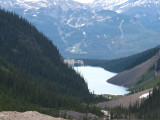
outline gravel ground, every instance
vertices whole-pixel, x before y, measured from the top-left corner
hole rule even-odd
[[[14,111],[10,112],[12,111],[8,112],[0,112],[0,120],[65,120],[61,118],[55,118],[47,115],[41,114],[35,111],[29,111],[21,113],[19,112],[14,112],[16,111],[12,112]]]

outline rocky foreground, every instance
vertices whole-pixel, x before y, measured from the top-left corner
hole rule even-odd
[[[21,113],[19,112],[17,112],[13,111],[15,112],[11,111],[13,112],[0,112],[0,120],[66,120],[61,118],[56,118],[46,115],[39,113],[35,111],[29,111]]]

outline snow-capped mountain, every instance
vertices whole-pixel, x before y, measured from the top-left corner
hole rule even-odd
[[[152,47],[160,43],[158,39],[160,35],[158,32],[146,27],[143,22],[139,21],[138,17],[133,16],[129,16],[110,11],[111,10],[117,11],[119,6],[129,3],[127,0],[121,1],[123,0],[114,0],[114,3],[110,0],[103,1],[101,0],[97,0],[92,3],[82,4],[78,2],[71,0],[0,0],[0,6],[8,10],[13,11],[21,15],[27,19],[35,25],[38,29],[49,37],[58,48],[64,57],[85,58],[111,58],[120,57],[132,54]],[[115,8],[109,9],[104,5],[111,5]],[[108,3],[103,5],[103,2]]]
[[[160,0],[95,0],[94,2],[89,5],[94,9],[102,9],[116,11],[114,12],[125,14],[134,17],[142,22],[142,23],[145,27],[150,28],[154,30],[156,29],[159,33],[160,31]]]
[[[158,6],[160,4],[160,0],[95,0],[94,2],[90,3],[90,6],[93,8],[100,9],[104,9],[108,10],[117,11],[119,13],[124,12],[128,9],[132,8],[133,7],[147,7],[151,6],[155,5],[153,6]]]

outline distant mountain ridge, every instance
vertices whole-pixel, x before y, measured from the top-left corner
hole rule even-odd
[[[127,15],[120,14],[116,14],[118,13],[109,10],[100,6],[105,5],[102,1],[95,1],[94,5],[90,4],[83,4],[70,0],[35,0],[37,1],[29,0],[0,0],[0,6],[8,10],[13,11],[21,15],[26,18],[35,25],[38,29],[49,37],[58,48],[64,57],[69,58],[98,58],[102,59],[103,58],[116,58],[130,55],[138,52],[144,50],[148,49],[155,46],[159,44],[158,38],[160,37],[158,30],[159,21],[153,21],[154,24],[149,24],[149,27],[139,20],[141,19],[136,18],[135,15],[125,14]],[[115,3],[110,2],[118,9],[117,3],[120,1],[115,1]],[[97,8],[96,5],[101,7],[102,9]],[[129,10],[131,12],[136,10]],[[157,30],[154,29],[156,26]],[[156,4],[159,5],[159,3]],[[137,9],[138,10],[142,9]]]
[[[91,3],[91,6],[95,9],[103,9],[115,11],[115,12],[128,15],[134,17],[140,21],[145,27],[156,30],[156,31],[160,32],[160,28],[159,30],[160,24],[160,0],[95,0],[95,2]]]
[[[160,0],[96,0],[92,3],[89,4],[92,5],[93,8],[100,9],[104,9],[111,10],[119,12],[125,12],[126,9],[129,9],[133,7],[146,7],[154,5],[158,5],[157,6],[160,4]]]

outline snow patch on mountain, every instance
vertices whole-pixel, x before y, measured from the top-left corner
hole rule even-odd
[[[111,19],[113,17],[109,16],[106,16],[104,19],[102,16],[102,19],[95,20],[101,22],[102,21],[106,21],[107,19]]]
[[[119,28],[121,32],[121,38],[125,37],[124,36],[124,33],[122,27],[124,20],[122,20],[119,26]]]
[[[66,55],[66,53],[74,56],[74,55],[78,54],[83,55],[88,57],[88,55],[96,58],[95,54],[96,55],[100,56],[100,54],[104,56],[108,56],[116,53],[118,55],[122,51],[129,50],[124,44],[132,46],[129,42],[127,42],[123,35],[127,36],[129,34],[124,30],[127,29],[129,33],[132,28],[137,29],[137,28],[141,29],[140,25],[144,25],[142,22],[145,20],[151,19],[151,23],[150,21],[145,22],[150,25],[149,26],[151,29],[153,21],[160,21],[160,12],[159,7],[155,7],[154,4],[160,5],[160,0],[127,0],[94,0],[88,1],[82,4],[84,2],[77,0],[0,0],[0,6],[10,11],[13,11],[19,14],[34,24],[40,31],[45,33],[53,42],[58,48],[62,54]],[[160,27],[156,24],[155,26],[153,23],[153,27],[156,26],[158,31]],[[125,29],[124,26],[124,20],[125,22]],[[112,9],[114,11],[108,11]],[[102,52],[96,52],[100,50]],[[152,17],[152,12],[154,14]],[[121,41],[117,40],[121,39]],[[123,14],[116,14],[121,13]],[[120,52],[119,47],[121,50]]]
[[[83,31],[83,35],[86,35],[86,33],[87,32]]]
[[[122,13],[127,9],[131,8],[132,7],[137,7],[135,6],[139,7],[144,6],[142,7],[147,7],[151,5],[160,5],[160,0],[133,0],[135,1],[129,0],[95,0],[94,2],[90,4],[91,7],[95,9],[99,9],[112,10],[118,13]]]
[[[88,53],[84,51],[80,48],[82,44],[82,42],[79,42],[75,44],[71,47],[69,47],[65,50],[67,51],[74,54],[86,54]]]
[[[93,3],[95,1],[93,0],[74,0],[74,1],[82,3]]]
[[[100,6],[104,9],[110,10],[114,10],[114,8],[120,5],[122,5],[127,2],[129,1],[127,0],[97,0],[91,5],[95,7],[100,7]]]
[[[72,18],[67,21],[67,25],[73,28],[78,28],[82,27],[86,25],[85,23],[79,24],[79,22],[81,18],[78,18],[76,23],[74,24],[76,25],[71,24],[71,23],[73,19]]]

